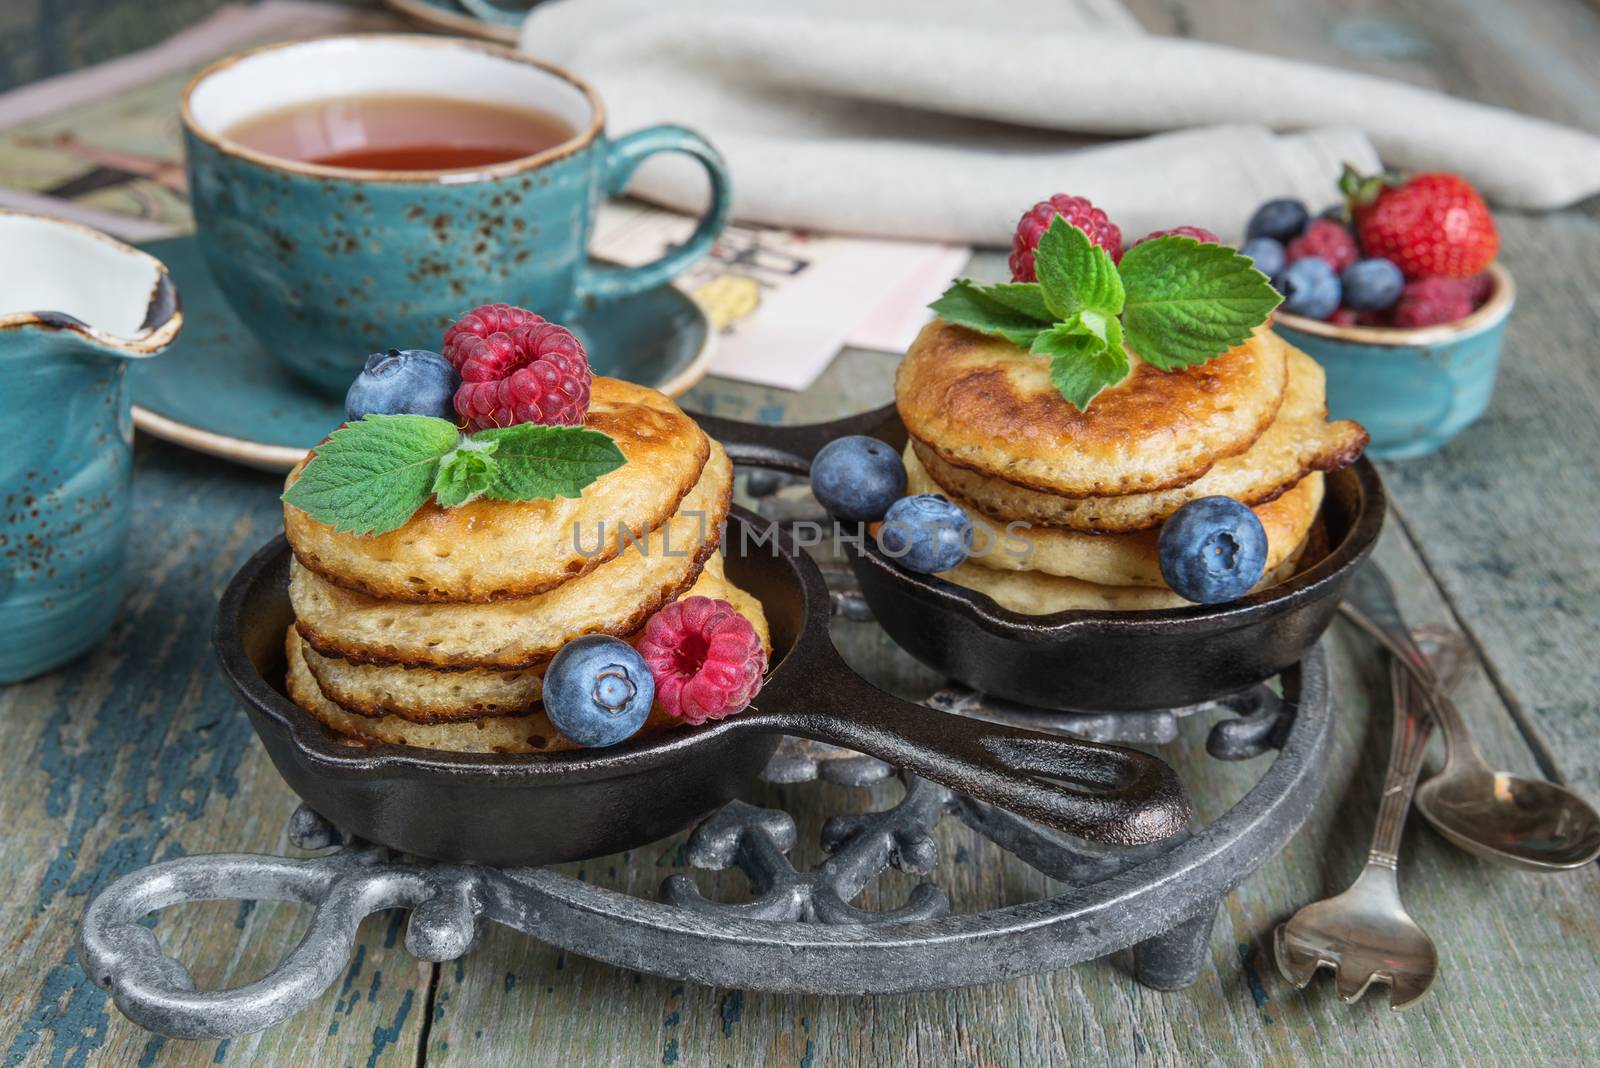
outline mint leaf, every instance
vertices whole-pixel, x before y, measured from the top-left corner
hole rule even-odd
[[[484,492],[490,498],[511,501],[580,496],[584,488],[603,475],[623,465],[626,459],[616,443],[606,434],[579,426],[556,426],[528,423],[486,430],[474,435],[474,441],[495,444],[493,477]]]
[[[1045,303],[1055,319],[1065,320],[1081,311],[1088,310],[1107,316],[1117,316],[1124,308],[1124,286],[1115,264],[1108,253],[1090,240],[1086,233],[1057,215],[1040,239],[1034,255],[1035,270]]]
[[[943,321],[966,327],[987,335],[1000,337],[1026,349],[1041,330],[1048,329],[1050,318],[1041,321],[993,296],[985,295],[988,288],[966,280],[958,280],[929,306]]]
[[[1129,358],[1120,343],[1120,331],[1116,326],[1116,319],[1102,319],[1108,325],[1107,336],[1116,336],[1118,343],[1111,344],[1097,336],[1082,323],[1063,324],[1039,335],[1031,349],[1033,353],[1051,356],[1050,379],[1062,396],[1081,411],[1086,411],[1095,397],[1106,388],[1119,382],[1129,373]]]
[[[1104,341],[1088,333],[1065,326],[1059,326],[1040,333],[1029,350],[1033,354],[1053,357],[1090,356],[1108,347]]]
[[[1128,344],[1141,359],[1165,372],[1203,363],[1244,342],[1282,300],[1265,275],[1255,269],[1250,260],[1227,247],[1180,236],[1168,236],[1138,243],[1123,256],[1119,269],[1126,296],[1122,319]]]
[[[1038,282],[1030,283],[1002,283],[990,284],[968,283],[981,297],[1027,316],[1042,326],[1052,325],[1057,319],[1046,304],[1042,288]]]
[[[464,438],[441,459],[432,489],[436,501],[442,507],[455,507],[475,499],[484,494],[493,482],[498,465],[493,456],[499,445],[498,441]]]
[[[1107,347],[1122,347],[1123,334],[1120,322],[1117,318],[1086,310],[1057,325],[1057,329],[1092,337]]]
[[[295,483],[281,496],[284,501],[337,531],[368,535],[388,532],[404,525],[431,493],[439,460],[455,446],[458,436],[455,426],[446,420],[416,415],[370,415],[338,429],[317,448]]]

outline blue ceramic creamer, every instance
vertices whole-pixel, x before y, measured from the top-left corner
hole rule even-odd
[[[164,266],[153,257],[82,226],[46,217],[0,210],[0,423],[7,437],[0,454],[0,683],[15,682],[52,669],[95,645],[112,625],[121,601],[131,485],[133,428],[125,380],[126,361],[154,356],[174,340],[182,321],[175,290]]]
[[[201,246],[211,272],[240,317],[278,360],[323,390],[342,394],[368,354],[393,346],[436,348],[447,325],[478,304],[505,301],[561,321],[607,301],[660,286],[705,255],[726,222],[731,198],[721,156],[700,136],[681,127],[655,126],[609,140],[601,102],[587,85],[561,70],[509,49],[455,38],[381,34],[344,36],[272,45],[221,61],[197,75],[184,91],[181,104],[191,197]],[[229,137],[240,125],[285,108],[385,94],[453,99],[493,106],[538,109],[576,131],[567,141],[528,157],[457,170],[374,170],[333,167],[269,155]],[[710,180],[710,203],[693,236],[652,263],[633,268],[589,263],[587,248],[597,201],[620,191],[645,158],[660,152],[684,152],[702,165]]]
[[[1371,440],[1367,453],[1376,459],[1402,459],[1432,454],[1484,414],[1492,398],[1506,326],[1515,301],[1514,282],[1503,266],[1491,266],[1496,287],[1488,300],[1468,317],[1455,322],[1410,329],[1335,325],[1279,312],[1273,327],[1286,341],[1313,356],[1326,370],[1328,411],[1331,418],[1356,420],[1368,430]]]

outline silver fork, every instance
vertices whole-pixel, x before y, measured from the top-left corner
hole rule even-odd
[[[1275,956],[1280,972],[1299,988],[1305,988],[1321,966],[1334,970],[1336,991],[1347,1003],[1357,1001],[1374,981],[1389,985],[1391,1009],[1402,1009],[1425,996],[1439,972],[1437,952],[1427,933],[1411,918],[1400,899],[1396,872],[1401,835],[1434,724],[1427,703],[1407,669],[1391,660],[1394,719],[1391,754],[1367,864],[1350,888],[1337,896],[1305,906],[1275,931]]]

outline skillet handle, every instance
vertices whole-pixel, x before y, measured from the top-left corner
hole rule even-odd
[[[781,471],[804,477],[808,475],[811,461],[822,447],[838,437],[860,434],[870,435],[896,418],[896,407],[892,402],[882,407],[840,419],[819,423],[795,425],[773,425],[752,423],[707,415],[694,416],[698,423],[709,435],[722,443],[735,463]]]
[[[753,716],[752,728],[779,730],[862,752],[966,795],[1083,839],[1122,845],[1146,844],[1168,838],[1186,828],[1191,811],[1175,772],[1160,758],[1131,749],[1051,735],[941,712],[896,698],[872,685],[840,662],[838,671],[829,672],[788,703],[805,707],[779,711],[765,710]]]

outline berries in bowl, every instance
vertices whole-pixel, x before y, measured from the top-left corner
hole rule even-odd
[[[1266,202],[1252,215],[1241,252],[1253,259],[1285,297],[1272,323],[1276,332],[1326,368],[1329,414],[1361,423],[1371,434],[1369,455],[1387,460],[1432,454],[1483,414],[1492,396],[1505,329],[1516,294],[1510,273],[1494,259],[1500,246],[1494,220],[1481,196],[1464,179],[1444,173],[1364,178],[1349,168],[1339,182],[1344,201],[1314,217],[1300,201],[1281,199]]]

